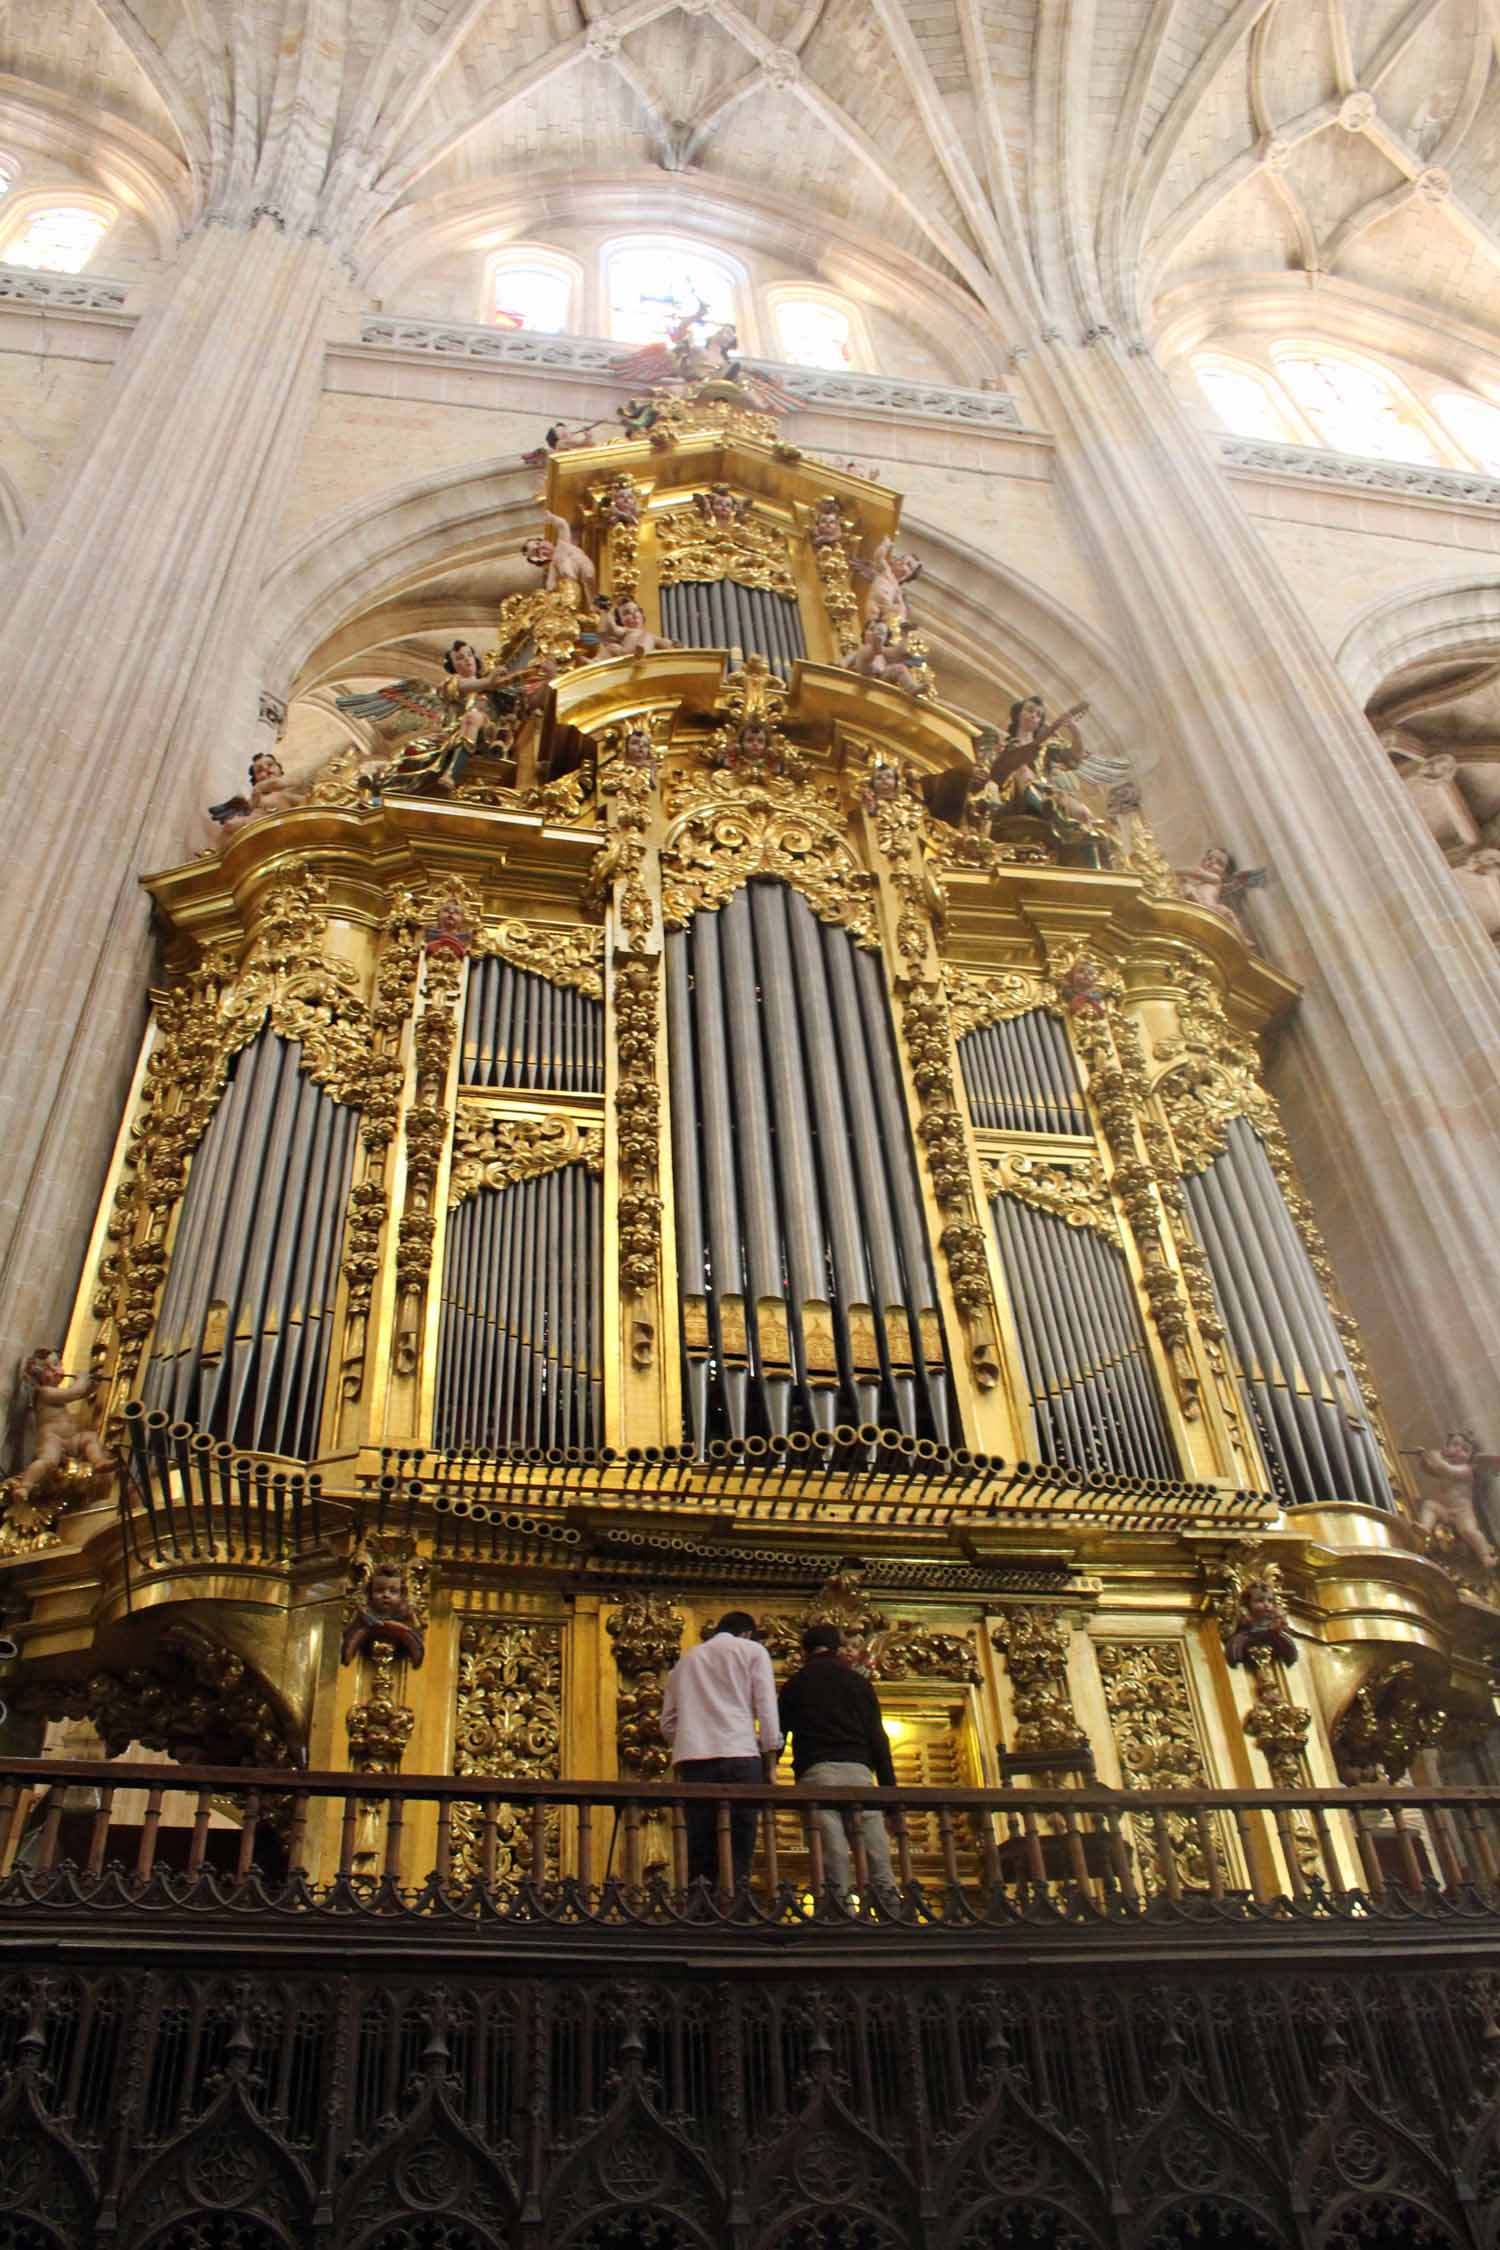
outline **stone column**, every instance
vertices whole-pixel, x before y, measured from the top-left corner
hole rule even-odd
[[[95,418],[9,570],[0,640],[0,701],[8,737],[0,772],[0,833],[7,839],[0,954],[0,1331],[1,1365],[40,1340],[58,1341],[138,1045],[150,968],[148,906],[137,877],[195,847],[203,780],[217,735],[251,736],[254,717],[226,709],[226,689],[244,690],[242,657],[284,496],[319,395],[324,307],[333,281],[333,250],[264,218],[247,229],[207,223],[190,236],[113,374]]]
[[[1099,330],[1083,348],[1046,340],[1026,366],[1057,439],[1058,482],[1116,614],[1159,728],[1160,768],[1147,787],[1198,807],[1200,845],[1219,840],[1272,874],[1253,911],[1271,958],[1303,982],[1307,992],[1277,1064],[1278,1090],[1386,1396],[1411,1437],[1440,1432],[1458,1414],[1492,1433],[1500,1389],[1500,1293],[1493,1278],[1500,1230],[1500,957],[1458,898],[1449,873],[1368,726],[1215,462],[1154,364]]]

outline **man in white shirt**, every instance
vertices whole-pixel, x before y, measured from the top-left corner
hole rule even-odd
[[[754,1783],[770,1776],[782,1744],[774,1676],[769,1656],[756,1637],[756,1621],[746,1612],[725,1613],[709,1638],[685,1652],[667,1679],[661,1714],[661,1729],[672,1750],[677,1778],[686,1782]],[[709,1800],[685,1807],[689,1883],[701,1876],[712,1886],[718,1882],[716,1805]],[[746,1882],[754,1856],[758,1816],[755,1806],[734,1805],[729,1816],[735,1889]]]

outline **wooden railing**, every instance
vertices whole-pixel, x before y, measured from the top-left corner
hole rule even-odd
[[[45,1910],[52,1906],[194,1905],[327,1917],[498,1918],[513,1924],[672,1925],[686,1920],[778,1927],[970,1927],[1059,1912],[1075,1919],[1346,1920],[1374,1915],[1474,1920],[1500,1916],[1500,1789],[1115,1792],[1106,1789],[864,1790],[494,1780],[480,1777],[364,1775],[21,1759],[0,1762],[0,1909]],[[819,1810],[876,1809],[885,1819],[897,1894],[875,1895],[858,1820],[852,1821],[850,1890],[842,1896],[829,1882]],[[690,1822],[708,1807],[716,1878],[689,1883]],[[754,1808],[758,1847],[748,1882],[734,1883],[733,1814]]]

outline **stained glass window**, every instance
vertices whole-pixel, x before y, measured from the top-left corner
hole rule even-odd
[[[544,334],[560,334],[568,328],[571,313],[573,289],[571,276],[563,268],[520,260],[495,262],[492,268],[491,316],[497,326],[508,329],[523,329]]]
[[[1194,365],[1195,377],[1225,429],[1235,434],[1281,442],[1298,439],[1301,434],[1292,424],[1276,400],[1271,384],[1249,370],[1201,360]]]
[[[714,327],[736,321],[736,280],[731,270],[712,256],[685,243],[665,242],[621,246],[608,259],[609,333],[618,340],[645,344],[665,340],[670,326],[703,306],[702,320]]]
[[[837,305],[820,297],[791,297],[776,301],[775,319],[782,356],[791,363],[815,368],[840,369],[850,366],[852,358],[852,325],[848,314]]]
[[[1450,434],[1480,468],[1490,475],[1500,476],[1500,407],[1470,393],[1446,392],[1434,395],[1431,405]]]
[[[62,205],[35,210],[0,254],[6,263],[41,271],[77,273],[86,266],[112,222],[112,217],[92,208]]]
[[[1409,403],[1401,397],[1393,383],[1374,368],[1339,358],[1306,356],[1289,352],[1274,355],[1277,372],[1325,445],[1355,455],[1438,465],[1440,454]]]

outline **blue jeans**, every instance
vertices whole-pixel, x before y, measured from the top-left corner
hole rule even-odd
[[[717,1807],[712,1801],[685,1805],[689,1884],[701,1875],[713,1888],[718,1885]],[[676,1765],[677,1777],[686,1782],[756,1784],[764,1778],[761,1758],[757,1755],[683,1760]],[[730,1827],[734,1882],[736,1890],[748,1877],[754,1857],[759,1816],[757,1806],[736,1804],[730,1808]]]

